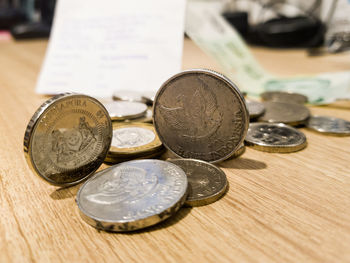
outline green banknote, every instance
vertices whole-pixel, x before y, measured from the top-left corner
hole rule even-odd
[[[256,97],[263,92],[268,91],[277,91],[296,92],[304,95],[308,97],[309,103],[316,104],[327,104],[339,99],[350,99],[350,71],[333,73],[327,73],[311,76],[302,76],[287,78],[282,78],[269,73],[259,64],[250,51],[246,44],[234,28],[229,25],[221,15],[217,3],[212,1],[198,0],[188,0],[185,30],[188,36],[207,54],[215,59],[223,68],[227,76],[237,83],[241,90],[247,92],[248,95]]]

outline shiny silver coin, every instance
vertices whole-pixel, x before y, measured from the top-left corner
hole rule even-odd
[[[125,101],[140,102],[145,103],[145,101],[142,97],[141,93],[136,91],[126,90],[117,90],[113,92],[113,97],[112,95],[113,100],[120,101]]]
[[[309,109],[303,105],[299,104],[292,103],[278,102],[264,102],[265,109],[265,113],[260,117],[259,117],[258,121],[264,122],[277,123],[284,123],[292,126],[296,126],[305,124],[310,115]]]
[[[259,117],[265,112],[265,108],[264,104],[263,104],[259,102],[250,100],[246,100],[246,104],[249,114],[250,119],[255,119]]]
[[[350,122],[343,119],[325,116],[311,116],[307,124],[307,128],[314,130],[318,132],[330,135],[343,136],[349,136],[350,134]]]
[[[106,108],[112,120],[119,120],[132,119],[141,117],[145,115],[147,111],[147,105],[143,103],[138,102],[120,101],[111,101],[113,102],[103,103]]]
[[[265,92],[260,95],[263,101],[267,101],[284,102],[291,103],[304,104],[308,102],[308,98],[305,96],[301,94],[297,93],[293,93],[277,91],[267,91],[269,92]]]
[[[89,224],[98,229],[117,232],[128,231],[132,231],[150,226],[164,220],[172,215],[182,206],[186,199],[188,182],[185,172],[177,166],[169,162],[147,159],[149,160],[136,160],[122,163],[98,172],[94,176],[84,183],[77,194],[76,201],[81,213],[82,218]]]
[[[188,183],[188,195],[185,204],[189,206],[201,206],[209,204],[214,202],[218,200],[226,191],[228,184],[225,173],[219,168],[211,164],[204,161],[192,159],[170,159],[168,161],[177,165],[184,170],[187,175]]]
[[[244,100],[240,92],[232,82],[221,74],[209,70],[197,69],[184,71],[172,77],[163,84],[157,94],[155,99],[153,112],[154,124],[157,132],[164,145],[172,152],[178,156],[185,158],[191,158],[198,159],[210,162],[218,162],[224,160],[230,156],[236,151],[243,141],[249,124],[248,114]]]
[[[298,151],[306,147],[307,144],[305,135],[303,133],[292,127],[281,123],[280,124],[260,123],[250,123],[248,131],[245,141],[246,145],[250,146],[258,150],[269,152],[282,153],[286,153]]]

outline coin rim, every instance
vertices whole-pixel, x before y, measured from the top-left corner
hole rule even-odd
[[[174,75],[164,82],[158,90],[154,100],[153,113],[153,123],[159,138],[163,144],[171,153],[180,158],[185,158],[178,154],[171,149],[164,141],[164,140],[160,134],[157,125],[156,118],[156,114],[155,114],[158,102],[158,97],[163,93],[165,88],[171,81],[180,76],[188,74],[207,74],[219,79],[228,85],[225,85],[230,88],[237,97],[238,101],[242,104],[242,111],[245,116],[245,123],[244,128],[241,139],[235,148],[229,153],[223,157],[219,159],[209,161],[203,160],[210,163],[217,163],[225,160],[231,156],[240,146],[243,143],[249,127],[249,114],[246,105],[245,100],[241,92],[235,84],[228,78],[222,74],[212,70],[208,69],[189,69],[180,72]]]
[[[85,180],[93,174],[100,166],[103,162],[110,146],[112,138],[112,123],[108,113],[103,104],[96,99],[90,96],[83,94],[67,92],[56,95],[47,100],[42,104],[39,107],[35,112],[28,123],[25,132],[23,144],[24,148],[23,147],[25,158],[30,169],[37,175],[42,179],[51,184],[57,186],[71,186],[79,183]],[[58,183],[48,178],[42,174],[37,170],[36,166],[33,162],[32,155],[30,150],[32,147],[32,139],[34,131],[35,131],[41,117],[53,104],[69,97],[85,97],[92,100],[104,110],[110,129],[109,136],[109,142],[108,146],[100,155],[105,157],[101,157],[100,164],[88,174],[78,180],[72,182],[66,183]]]

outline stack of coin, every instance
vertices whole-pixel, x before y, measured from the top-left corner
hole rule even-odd
[[[106,157],[105,161],[109,163],[118,163],[129,160],[142,158],[143,159],[150,158],[154,158],[159,156],[164,152],[164,148],[156,133],[154,128],[152,124],[140,123],[123,123],[113,122],[113,136],[111,146]]]

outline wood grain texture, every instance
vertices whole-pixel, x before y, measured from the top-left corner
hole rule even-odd
[[[307,149],[289,154],[274,154],[248,149],[241,158],[220,163],[228,178],[230,189],[222,199],[208,206],[182,209],[172,218],[158,225],[138,232],[123,234],[100,232],[83,222],[80,218],[74,198],[80,185],[63,189],[49,185],[31,172],[26,163],[23,152],[23,137],[27,123],[36,109],[47,97],[35,94],[34,89],[46,46],[46,41],[0,43],[0,228],[0,262],[350,262],[350,137],[336,137],[326,136],[302,129],[308,140]],[[315,58],[308,58],[303,50],[273,50],[254,48],[253,52],[264,66],[272,72],[285,75],[316,73],[350,69],[350,54],[345,54]],[[202,53],[190,40],[185,39],[183,68],[210,68],[221,71],[220,67],[213,60]],[[350,101],[321,107],[310,107],[311,113],[340,117],[350,120]]]

